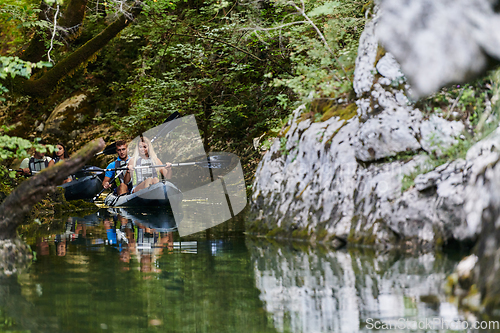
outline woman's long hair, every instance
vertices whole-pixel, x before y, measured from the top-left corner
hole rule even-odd
[[[146,137],[142,136],[141,135],[138,141],[134,150],[134,153],[132,159],[134,167],[139,157],[141,157],[139,151],[139,144],[142,142],[147,144],[148,148],[148,156],[151,160],[153,165],[157,165],[157,161],[158,159],[150,140]]]
[[[58,142],[58,143],[55,144],[58,145],[59,145],[63,147],[64,151],[63,157],[64,159],[68,159],[69,157],[69,155],[66,149],[65,145],[61,144],[63,143]],[[52,155],[52,157],[54,160],[57,156],[56,151],[54,151]]]

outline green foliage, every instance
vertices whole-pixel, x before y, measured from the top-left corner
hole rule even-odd
[[[0,309],[0,330],[3,331],[7,330],[9,331],[15,326],[15,322],[13,318],[9,316],[5,310],[4,309]]]
[[[460,158],[464,159],[470,147],[488,135],[498,127],[500,111],[500,70],[498,69],[493,71],[488,75],[473,82],[462,86],[455,86],[442,89],[440,92],[417,104],[418,107],[429,113],[433,111],[439,113],[445,118],[460,119],[468,118],[469,123],[474,132],[464,132],[460,139],[453,145],[446,149],[440,148],[441,154],[430,154],[426,164],[417,168],[413,173],[403,176],[402,187],[403,191],[411,187],[416,176],[430,171],[443,164]],[[458,117],[453,117],[452,113],[457,113]],[[437,142],[435,146],[440,146]]]
[[[131,137],[162,122],[174,111],[195,115],[207,149],[233,151],[242,157],[246,168],[256,166],[261,151],[253,150],[253,138],[265,137],[262,142],[270,144],[269,138],[280,134],[288,116],[297,103],[319,98],[334,99],[348,96],[352,89],[351,82],[359,35],[364,24],[363,3],[330,1],[305,2],[302,12],[284,1],[250,3],[232,0],[157,1],[144,0],[141,14],[134,23],[113,40],[89,63],[59,84],[57,95],[47,105],[78,90],[93,94],[99,121],[115,124],[120,134]],[[54,49],[51,53],[56,62],[97,34],[132,3],[112,1],[93,3],[88,7],[80,33],[74,39],[66,40],[64,48]],[[12,8],[0,11],[0,25],[9,20],[7,32],[13,29],[11,23],[17,25],[23,32],[18,39],[9,41],[18,45],[26,43],[25,36],[33,36],[36,30],[48,30],[47,22],[39,22],[34,0],[8,0]],[[34,65],[20,62],[17,58],[8,58],[8,73],[28,77]],[[10,156],[19,149],[8,148],[4,156]],[[322,116],[316,115],[316,120],[320,121]],[[302,7],[298,2],[294,6]]]
[[[33,33],[35,29],[45,26],[46,23],[38,20],[37,16],[40,11],[37,7],[40,5],[40,1],[30,0],[3,0],[0,9],[0,54],[5,55],[13,55],[21,44],[22,46]]]
[[[418,176],[420,174],[425,173],[420,170],[420,167],[408,175],[404,174],[402,180],[401,188],[401,192],[404,192],[413,186],[414,186],[414,181],[417,175]]]
[[[112,122],[131,136],[162,122],[175,110],[184,115],[195,114],[202,135],[211,147],[234,151],[252,149],[252,139],[277,126],[281,119],[286,119],[291,93],[283,88],[268,87],[271,80],[263,76],[271,67],[283,72],[289,68],[287,61],[253,39],[244,39],[247,32],[241,29],[251,14],[248,8],[233,1],[201,1],[172,3],[150,1],[143,12],[144,18],[120,37],[123,42],[134,43],[146,37],[146,42],[142,45],[126,83],[116,81],[111,87],[115,92],[129,95],[128,114],[107,112],[103,120]],[[279,47],[276,40],[274,48]]]
[[[30,78],[33,68],[51,67],[53,65],[49,62],[43,62],[33,63],[22,60],[17,57],[12,57],[0,56],[0,82],[4,80],[8,77],[14,78],[17,76],[21,76],[26,78]],[[0,101],[5,101],[5,97],[1,97],[1,95],[8,92],[7,88],[0,83],[0,96]]]
[[[403,175],[402,184],[402,191],[405,191],[414,185],[414,180],[418,175],[426,173],[433,170],[437,167],[451,161],[459,159],[465,159],[468,149],[476,142],[471,136],[463,138],[465,139],[459,138],[455,144],[446,149],[441,149],[443,153],[439,154],[440,155],[423,153],[421,154],[424,155],[428,157],[428,158],[424,164],[416,166],[416,168],[411,173],[407,175]],[[407,159],[410,156],[406,156]]]
[[[51,67],[53,65],[49,62],[43,62],[33,63],[19,59],[18,57],[10,57],[0,56],[0,79],[4,79],[9,76],[13,78],[17,76],[22,76],[28,78],[30,78],[33,68]]]
[[[11,158],[24,158],[29,156],[28,149],[34,148],[44,152],[48,149],[53,151],[53,146],[46,147],[39,144],[33,144],[27,140],[19,137],[13,137],[3,134],[5,135],[0,136],[0,160],[3,160]],[[51,67],[51,64],[46,62],[32,63],[20,60],[18,57],[8,57],[0,56],[0,81],[10,76],[12,78],[19,76],[29,78],[33,68]],[[15,176],[15,172],[8,172],[5,170],[0,170],[0,175],[4,175],[7,173],[11,178]],[[0,93],[6,93],[7,89],[0,83]],[[13,129],[3,126],[4,132]],[[5,99],[0,96],[0,101],[4,101]]]
[[[264,29],[256,29],[255,34],[266,33],[264,41],[274,38],[280,38],[282,47],[280,50],[284,56],[290,57],[292,64],[292,71],[281,74],[270,72],[266,76],[274,78],[272,85],[278,87],[287,87],[299,97],[298,103],[310,102],[315,99],[325,97],[336,98],[348,95],[352,90],[352,80],[359,37],[365,23],[362,7],[366,2],[314,1],[295,2],[278,0],[273,5],[278,12],[287,13],[279,22],[276,16],[263,23],[268,23]]]

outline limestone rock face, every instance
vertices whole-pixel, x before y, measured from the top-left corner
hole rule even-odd
[[[253,186],[254,210],[258,219],[263,220],[269,229],[278,227],[288,230],[302,229],[312,233],[321,228],[345,240],[348,236],[353,210],[353,194],[355,186],[356,170],[358,166],[352,148],[353,137],[359,125],[357,119],[346,121],[333,117],[323,123],[313,123],[309,120],[297,122],[298,117],[301,113],[302,107],[295,111],[293,119],[289,123],[290,128],[285,136],[286,144],[282,146],[277,139],[263,159],[257,170],[258,177]]]
[[[500,40],[498,33],[500,26],[500,15],[493,9],[497,1],[485,0],[380,0],[380,16],[377,23],[377,34],[385,49],[392,53],[399,62],[412,87],[412,91],[415,97],[428,95],[449,84],[463,82],[486,70],[489,56],[500,61]]]
[[[357,102],[359,118],[362,122],[356,136],[354,146],[356,158],[362,161],[372,161],[395,155],[400,152],[415,151],[421,148],[418,138],[419,134],[419,124],[422,118],[421,112],[413,108],[406,97],[405,79],[400,70],[399,65],[391,54],[387,53],[376,63],[376,58],[378,47],[378,42],[375,32],[377,21],[376,17],[367,24],[360,40],[353,85],[356,93],[359,98]]]
[[[401,152],[406,152],[419,150],[422,147],[416,137],[418,135],[419,123],[422,117],[420,111],[416,110],[409,110],[403,107],[390,107],[375,117],[369,119],[361,125],[356,137],[357,139],[354,144],[356,158],[362,161],[372,161],[395,155]],[[386,100],[390,105],[392,101]]]
[[[468,242],[477,239],[481,228],[479,223],[481,212],[473,207],[486,207],[487,203],[476,197],[466,195],[479,166],[497,158],[500,139],[488,138],[472,147],[465,160],[461,159],[433,168],[426,156],[417,154],[420,149],[438,155],[455,143],[464,126],[461,122],[447,120],[436,115],[424,117],[407,96],[410,90],[396,60],[387,51],[377,60],[378,47],[375,32],[378,22],[376,18],[368,23],[361,39],[353,84],[357,95],[357,116],[347,121],[333,117],[324,122],[313,122],[311,118],[304,120],[305,107],[298,108],[289,122],[285,136],[275,141],[260,163],[254,180],[249,230],[282,233],[287,237],[304,236],[325,241],[338,240],[355,243],[372,244],[386,248],[394,245],[431,247],[452,241]],[[411,160],[399,161],[391,157],[400,153],[413,154]],[[403,187],[402,183],[408,176],[420,173],[411,186]],[[480,205],[468,204],[480,200]]]
[[[354,74],[357,79],[353,81],[353,87],[358,97],[360,97],[365,93],[369,92],[374,80],[374,66],[376,58],[378,46],[378,41],[374,32],[376,21],[374,18],[365,25],[365,29],[360,38],[358,53],[355,63],[355,70]]]
[[[465,128],[464,124],[459,121],[448,121],[437,115],[431,115],[429,119],[422,122],[420,126],[421,143],[424,150],[430,153],[434,153],[437,155],[441,155],[445,149],[450,147],[458,142],[457,138],[458,138]]]

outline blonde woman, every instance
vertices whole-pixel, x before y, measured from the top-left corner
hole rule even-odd
[[[146,167],[149,166],[161,165],[163,164],[156,155],[149,139],[145,137],[140,137],[139,141],[134,151],[134,155],[130,160],[128,164],[128,170],[125,176],[125,182],[128,183],[132,178],[133,182],[133,187],[131,193],[134,193],[140,190],[148,187],[159,182],[159,174],[161,173],[165,179],[170,179],[172,172],[170,163],[166,163],[165,167]]]

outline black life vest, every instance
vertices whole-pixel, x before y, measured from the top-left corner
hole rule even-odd
[[[34,157],[31,157],[29,161],[29,168],[31,173],[33,173],[35,171],[40,171],[48,167],[49,162],[47,158],[44,155],[43,159],[40,159],[36,161]]]
[[[116,186],[118,186],[122,183],[125,183],[124,176],[125,178],[125,172],[122,171],[124,170],[117,170],[114,172],[118,172],[119,173],[117,177],[115,178],[115,182]],[[126,167],[127,165],[127,161],[120,160],[116,159],[118,160],[115,160],[115,168],[119,168]]]

